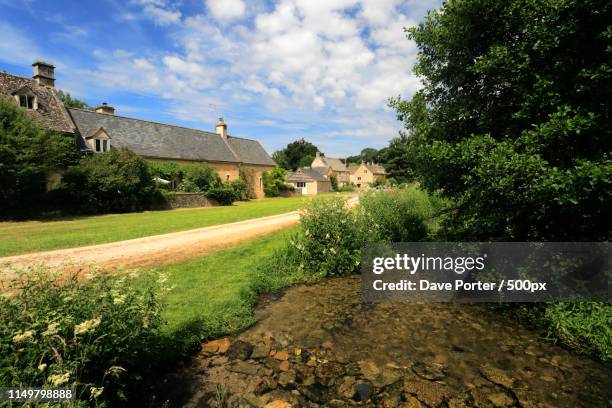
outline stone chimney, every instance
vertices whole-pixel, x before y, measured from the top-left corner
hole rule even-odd
[[[102,104],[94,108],[95,112],[98,113],[106,114],[110,115],[114,115],[115,111],[114,107],[110,106],[105,102],[102,103]]]
[[[227,125],[224,121],[222,117],[221,116],[216,124],[216,133],[220,135],[224,140],[227,140]]]
[[[316,159],[317,158],[320,158],[320,152],[317,150],[315,154]]]
[[[55,68],[52,64],[38,60],[32,64],[34,73],[33,78],[38,85],[44,85],[54,87],[55,80],[54,73]]]

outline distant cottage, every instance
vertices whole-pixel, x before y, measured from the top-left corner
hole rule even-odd
[[[215,169],[221,179],[229,181],[238,179],[241,175],[246,179],[253,194],[259,198],[264,197],[262,173],[273,169],[275,163],[258,141],[229,135],[223,118],[219,118],[215,133],[173,125],[159,123],[116,115],[113,107],[103,103],[92,111],[72,108],[66,109],[58,97],[55,88],[54,65],[40,61],[32,63],[35,75],[31,79],[0,72],[0,95],[10,99],[26,110],[31,117],[41,125],[50,129],[74,135],[77,148],[88,154],[97,154],[106,152],[114,148],[126,147],[141,156],[151,160],[184,163],[203,162]]]

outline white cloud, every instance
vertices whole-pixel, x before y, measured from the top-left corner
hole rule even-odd
[[[243,0],[206,0],[206,4],[208,9],[213,16],[217,19],[223,22],[227,22],[244,16],[246,7]]]
[[[138,51],[115,51],[111,63],[100,54],[100,67],[92,76],[108,82],[108,86],[115,86],[161,96],[169,101],[169,113],[185,120],[213,122],[216,110],[239,121],[243,111],[264,119],[250,120],[251,124],[292,131],[291,139],[303,136],[331,150],[329,154],[343,154],[337,150],[342,144],[353,153],[368,144],[381,146],[390,138],[396,136],[401,125],[386,105],[388,98],[400,94],[407,98],[422,86],[411,70],[416,58],[416,46],[408,40],[402,28],[416,24],[423,15],[413,15],[400,0],[279,0],[268,6],[250,2],[248,11],[243,0],[206,0],[208,14],[182,16],[180,10],[170,8],[165,0],[137,0],[145,13],[155,7],[176,14],[167,18],[168,23],[181,21],[182,25],[171,28],[170,35],[176,47],[171,52],[160,50],[148,55],[139,55]],[[418,3],[419,13],[426,6],[427,0],[409,0],[409,4]],[[440,0],[429,0],[432,9]],[[346,144],[352,138],[360,141],[356,144]]]
[[[162,26],[179,23],[181,20],[181,15],[182,15],[180,11],[174,11],[166,9],[153,5],[147,5],[143,10],[145,14],[157,24]]]

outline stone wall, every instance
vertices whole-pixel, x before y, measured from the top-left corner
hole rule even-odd
[[[219,206],[219,203],[212,199],[206,197],[200,193],[174,193],[166,195],[166,202],[165,206],[167,209],[184,208],[209,207],[215,206]]]

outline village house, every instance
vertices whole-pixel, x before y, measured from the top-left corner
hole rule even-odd
[[[126,147],[142,157],[152,160],[169,161],[180,163],[205,163],[215,169],[221,179],[229,181],[244,177],[255,197],[260,198],[264,196],[262,173],[274,169],[275,163],[258,141],[229,135],[227,125],[221,117],[216,124],[216,133],[116,115],[113,107],[103,103],[92,111],[64,107],[55,90],[54,65],[40,61],[32,63],[35,75],[31,79],[0,72],[0,95],[9,98],[26,110],[33,119],[44,127],[65,133],[74,135],[77,148],[88,154],[100,154],[116,148]]]
[[[310,167],[318,171],[323,174],[336,177],[339,187],[344,187],[350,183],[350,172],[347,166],[341,159],[322,156],[317,150],[315,157],[312,162]]]
[[[306,167],[299,169],[292,173],[287,178],[287,183],[295,187],[296,191],[301,191],[301,194],[306,195],[315,195],[331,191],[332,189],[331,182],[328,176],[312,168]]]
[[[384,180],[386,176],[385,169],[381,165],[370,162],[367,163],[363,162],[358,166],[351,168],[350,183],[359,189],[363,189],[369,187],[373,183],[378,180]]]

